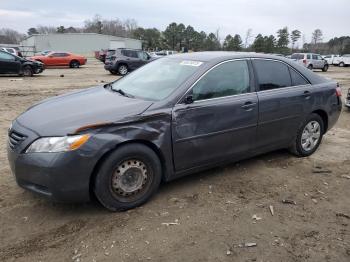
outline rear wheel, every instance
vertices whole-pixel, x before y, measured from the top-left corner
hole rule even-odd
[[[123,76],[127,74],[128,73],[128,69],[127,65],[122,64],[120,65],[119,65],[118,69],[118,73]]]
[[[322,118],[317,114],[313,113],[307,118],[299,129],[297,133],[296,139],[290,150],[292,153],[298,156],[305,157],[310,155],[314,153],[317,149],[321,143],[324,132],[324,124]]]
[[[345,66],[344,62],[340,62],[339,65],[339,67],[344,67]]]
[[[102,205],[111,211],[124,211],[138,206],[146,202],[157,190],[161,181],[161,166],[159,158],[153,150],[141,144],[130,144],[122,146],[112,153],[109,156],[103,163],[95,178],[94,191],[97,198]]]
[[[313,70],[313,65],[309,64],[311,65],[307,65],[309,66],[307,67],[309,70]]]
[[[80,66],[80,65],[79,61],[75,60],[72,60],[70,63],[70,67],[73,68],[79,68]]]
[[[329,68],[329,66],[327,64],[325,65],[324,66],[322,69],[323,72],[327,72]]]
[[[28,77],[32,77],[33,75],[33,71],[31,67],[32,66],[25,66],[23,69],[23,76]]]

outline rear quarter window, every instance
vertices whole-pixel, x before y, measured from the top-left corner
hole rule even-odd
[[[294,70],[295,69],[289,68],[290,73],[291,77],[292,83],[293,86],[308,85],[309,83],[305,78],[301,76],[302,75]]]

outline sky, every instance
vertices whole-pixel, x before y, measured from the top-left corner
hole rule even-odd
[[[287,26],[290,30],[299,29],[305,36],[306,42],[310,42],[312,33],[317,27],[323,31],[323,40],[327,41],[335,36],[350,35],[350,0],[200,0],[177,0],[173,1],[163,0],[129,0],[125,1],[117,0],[61,0],[57,1],[49,0],[0,0],[0,28],[11,28],[26,34],[28,28],[39,25],[83,27],[85,19],[91,19],[96,13],[107,19],[117,18],[122,19],[132,18],[136,20],[139,26],[146,27],[155,27],[163,31],[169,23],[175,22],[193,26],[197,31],[214,32],[219,31],[219,35],[222,40],[228,34],[240,34],[243,38],[250,27],[254,36],[260,33],[264,35],[276,34],[277,29]]]

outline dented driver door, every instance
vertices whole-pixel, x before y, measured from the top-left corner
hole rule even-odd
[[[222,161],[239,154],[244,153],[249,153],[254,147],[256,136],[258,113],[258,101],[256,93],[251,93],[209,100],[198,101],[191,104],[179,104],[174,107],[172,119],[172,127],[174,162],[176,171],[192,168],[213,163]]]
[[[249,154],[255,144],[258,116],[258,100],[247,61],[243,59],[225,61],[214,66],[203,75],[196,82],[185,95],[183,99],[174,107],[172,119],[173,123],[172,127],[174,160],[176,171],[213,164],[217,162],[225,161],[230,158],[237,158],[245,154]]]

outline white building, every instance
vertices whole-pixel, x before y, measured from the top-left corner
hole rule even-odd
[[[21,41],[20,45],[24,51],[31,52],[35,52],[35,53],[47,50],[58,51],[63,51],[86,55],[93,55],[93,51],[99,51],[100,49],[119,48],[125,48],[140,49],[142,48],[142,44],[141,40],[134,39],[94,33],[57,33],[55,34],[36,34],[32,35]]]

